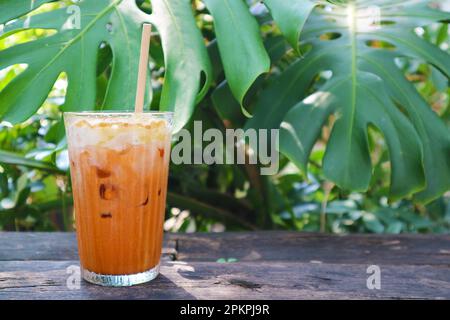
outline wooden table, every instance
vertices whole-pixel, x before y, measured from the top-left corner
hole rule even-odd
[[[317,234],[286,232],[256,232],[250,233],[192,234],[171,234],[166,236],[161,273],[157,279],[150,283],[128,288],[106,288],[82,282],[80,288],[67,288],[68,266],[78,266],[75,235],[71,233],[0,233],[0,299],[329,299],[390,299],[394,298],[415,299],[450,298],[450,236],[420,235],[383,236],[367,235],[335,236]],[[376,264],[381,270],[381,290],[367,288],[368,277],[367,268]]]

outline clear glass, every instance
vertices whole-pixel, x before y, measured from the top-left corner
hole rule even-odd
[[[158,276],[163,236],[163,227],[169,167],[172,124],[172,113],[154,112],[135,113],[131,112],[82,112],[64,114],[68,143],[78,245],[83,279],[96,284],[110,286],[128,286],[143,283],[151,280]]]

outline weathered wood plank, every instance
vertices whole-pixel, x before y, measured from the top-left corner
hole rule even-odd
[[[172,235],[177,241],[178,259],[186,261],[215,261],[220,258],[236,258],[242,261],[292,261],[305,262],[340,263],[351,264],[355,263],[366,264],[441,265],[450,265],[450,235],[348,235],[342,236],[311,233],[287,232],[252,232],[250,233],[233,233],[197,234],[180,234]]]
[[[447,268],[436,266],[381,265],[381,290],[369,290],[366,286],[366,265],[334,264],[319,264],[313,263],[264,261],[228,263],[164,261],[162,268],[161,275],[151,283],[129,288],[105,288],[82,282],[80,289],[69,290],[66,285],[67,277],[66,268],[71,265],[77,265],[78,261],[2,261],[0,265],[0,299],[182,299],[327,299],[331,298],[336,299],[439,299],[450,298],[450,273]]]
[[[28,232],[0,232],[0,260],[65,260],[73,260],[77,259],[77,255],[76,238],[75,233],[65,233],[57,232],[53,233],[45,232],[40,233]]]
[[[325,263],[372,263],[422,265],[450,265],[450,235],[354,235],[342,236],[292,232],[253,232],[251,233],[180,234],[170,234],[165,236],[164,252],[168,255],[176,255],[178,260],[191,261],[215,261],[220,258],[236,258],[242,261],[272,260],[283,261],[299,261],[303,262],[318,261]],[[0,260],[77,260],[75,233],[18,233],[0,232]]]
[[[55,261],[74,260],[78,260],[76,237],[75,233],[53,232],[40,232],[36,233],[20,232],[0,232],[0,261],[19,260],[51,260]],[[166,236],[163,249],[163,254],[170,260],[176,253],[175,249],[176,243],[172,240]]]

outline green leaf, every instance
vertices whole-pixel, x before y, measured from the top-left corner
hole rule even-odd
[[[0,175],[0,198],[5,198],[9,195],[10,189],[9,191],[8,177],[6,173],[5,172],[1,172]]]
[[[335,120],[323,161],[325,176],[344,189],[364,191],[368,189],[372,173],[372,168],[368,143],[368,127],[374,127],[382,134],[388,147],[391,164],[391,183],[390,198],[394,200],[415,194],[418,201],[429,202],[450,188],[450,135],[447,127],[431,109],[405,77],[395,62],[396,58],[405,56],[426,61],[432,65],[448,78],[450,74],[450,57],[447,53],[416,35],[413,31],[416,27],[447,20],[450,14],[427,7],[429,1],[404,2],[400,1],[389,2],[378,0],[370,3],[380,8],[382,18],[390,22],[373,29],[367,24],[364,0],[347,4],[331,5],[325,10],[319,6],[310,16],[302,31],[302,40],[313,47],[309,52],[271,81],[260,95],[255,107],[253,119],[249,120],[247,126],[259,128],[273,128],[281,125],[280,150],[305,172],[314,145],[321,135],[321,130],[331,116]],[[304,92],[308,82],[318,73],[329,70],[331,78],[312,95],[304,99],[299,92]]]
[[[370,231],[376,233],[383,233],[385,228],[384,228],[383,224],[379,221],[375,215],[371,213],[364,213],[363,218],[363,222],[366,228]]]
[[[449,29],[448,24],[443,24],[439,29],[439,30],[436,41],[436,45],[440,46],[442,44],[446,42],[449,37]]]
[[[15,207],[18,207],[24,205],[30,193],[29,181],[27,175],[27,173],[23,173],[19,178],[16,183],[16,188],[14,197],[14,201]]]
[[[0,11],[0,24],[6,23],[8,21],[19,17],[39,7],[43,4],[48,3],[55,0],[19,0],[21,1],[15,0],[1,0],[1,7],[6,9]]]
[[[414,32],[398,29],[394,30],[385,30],[384,32],[378,31],[373,33],[373,36],[382,40],[385,40],[395,45],[399,51],[411,57],[422,59],[433,65],[449,78],[450,76],[450,63],[449,54],[427,41],[417,36]]]
[[[334,97],[330,96],[325,86],[323,92],[318,92],[305,101],[301,102],[292,108],[286,116],[284,121],[281,125],[280,138],[280,151],[284,154],[296,165],[302,170],[305,175],[307,171],[307,164],[313,147],[321,132],[322,127],[327,120],[332,110],[332,104]]]
[[[203,97],[207,90],[211,79],[210,64],[200,31],[196,27],[189,0],[178,1],[156,0],[152,1],[153,13],[149,16],[139,9],[134,0],[93,0],[76,3],[81,14],[79,30],[73,23],[65,8],[57,9],[13,20],[6,24],[0,36],[24,30],[24,21],[29,29],[41,29],[56,30],[55,34],[0,51],[0,69],[16,64],[27,64],[27,69],[14,79],[0,94],[0,118],[15,123],[26,120],[42,105],[60,73],[65,72],[68,78],[68,85],[65,103],[62,109],[66,111],[74,111],[100,109],[133,109],[135,96],[142,24],[148,21],[156,25],[161,37],[166,65],[165,83],[161,100],[161,109],[175,111],[175,130],[180,129],[189,120],[196,102]],[[96,107],[96,81],[98,65],[97,57],[99,51],[106,44],[110,46],[112,53],[112,68],[103,101]],[[2,1],[0,5],[0,11],[4,22],[31,11],[30,1]],[[150,76],[147,82],[146,107],[151,102]],[[38,1],[37,5],[46,1]]]
[[[255,111],[252,119],[247,122],[246,127],[255,129],[270,128],[278,128],[289,109],[299,101],[304,98],[307,90],[317,72],[318,69],[322,67],[323,63],[316,55],[310,55],[304,59],[298,60],[288,67],[284,72],[277,76],[271,78],[268,83],[267,89],[262,92],[254,107]]]
[[[42,183],[42,189],[36,192],[33,191],[33,202],[39,203],[43,203],[58,200],[60,196],[60,190],[57,183],[56,178],[55,176],[51,175],[50,175],[46,177],[39,183]]]
[[[384,81],[386,85],[385,87],[394,101],[404,107],[422,142],[424,153],[424,157],[423,161],[427,187],[416,195],[417,200],[424,202],[431,201],[450,188],[450,157],[448,156],[450,152],[450,135],[448,127],[445,124],[430,108],[427,103],[416,90],[413,85],[407,81],[402,73],[395,65],[392,57],[381,52],[373,52],[362,58],[366,61],[364,64],[369,70],[379,75]]]
[[[440,71],[433,67],[431,67],[430,70],[430,76],[431,80],[436,88],[438,90],[442,92],[446,92],[449,87],[449,82],[448,78],[443,75]]]
[[[8,164],[13,165],[24,166],[30,168],[37,169],[54,173],[66,173],[60,170],[51,164],[46,162],[34,160],[32,159],[28,159],[19,154],[2,150],[0,150],[0,164]]]
[[[299,40],[300,34],[307,19],[312,11],[312,10],[319,4],[309,0],[292,0],[288,1],[284,0],[264,0],[264,2],[269,9],[272,16],[289,43],[296,52],[300,54],[299,45]]]
[[[403,229],[403,222],[402,224],[399,220],[388,225],[385,231],[386,233],[391,234],[400,234]]]
[[[422,189],[425,185],[422,163],[422,147],[419,137],[414,128],[408,120],[397,108],[384,91],[382,80],[372,74],[362,73],[355,77],[343,78],[340,84],[336,79],[336,85],[331,92],[339,103],[336,107],[338,118],[334,124],[331,136],[324,159],[324,174],[338,185],[345,189],[364,191],[368,189],[372,172],[367,137],[367,129],[369,125],[373,125],[379,129],[384,136],[388,146],[392,169],[391,178],[391,198],[396,199],[407,196]]]
[[[15,123],[24,121],[36,111],[45,100],[57,77],[63,72],[67,73],[68,85],[64,111],[91,110],[95,108],[97,54],[101,45],[106,42],[110,45],[113,53],[113,66],[107,92],[101,108],[110,109],[130,109],[133,105],[137,77],[138,59],[141,25],[148,18],[136,6],[134,1],[101,0],[99,1],[83,1],[78,4],[81,15],[79,30],[76,25],[71,25],[65,8],[50,11],[32,16],[28,21],[28,28],[52,29],[58,31],[54,35],[11,47],[0,52],[0,68],[19,63],[28,64],[27,69],[12,81],[0,94],[0,113],[3,119]],[[23,30],[23,18],[6,25],[4,32],[11,30],[18,31]],[[2,5],[1,10],[9,10],[8,5]]]
[[[245,119],[241,111],[239,102],[234,97],[226,80],[225,80],[216,87],[211,96],[213,104],[219,114],[223,120],[228,120],[227,124],[231,127],[243,127],[245,124]],[[272,62],[276,62],[280,60],[287,50],[287,47],[283,37],[278,36],[276,37],[272,37],[267,39],[264,44]],[[275,113],[278,109],[278,105],[271,104],[272,100],[268,101],[267,99],[260,99],[265,105],[257,108],[268,108],[268,113]],[[259,117],[255,119],[252,118],[253,122],[258,123],[258,118],[261,116],[266,116],[267,113],[259,112]],[[276,100],[277,104],[282,104],[279,102],[283,99]],[[280,93],[273,93],[274,98]],[[247,125],[251,127],[251,124]]]
[[[57,144],[65,137],[65,132],[64,123],[62,119],[63,118],[59,118],[49,129],[45,135],[44,138],[46,142]]]
[[[245,124],[239,103],[234,97],[231,92],[227,82],[225,81],[216,87],[211,97],[212,102],[217,112],[228,128],[229,127],[241,127]]]
[[[164,0],[153,0],[152,3],[153,12],[152,17],[161,36],[164,53],[164,58],[166,66],[165,81],[161,98],[161,109],[175,111],[174,127],[174,131],[177,131],[185,125],[190,118],[193,112],[195,104],[202,99],[207,92],[212,80],[212,68],[202,36],[196,25],[189,0],[180,0],[176,1]]]
[[[214,20],[214,25],[220,53],[223,62],[225,74],[232,92],[235,97],[242,106],[247,92],[256,79],[262,74],[269,71],[270,65],[270,60],[268,54],[265,49],[260,34],[259,27],[255,19],[248,10],[248,8],[242,0],[206,0],[204,1]],[[242,111],[248,116],[251,115],[242,107]]]

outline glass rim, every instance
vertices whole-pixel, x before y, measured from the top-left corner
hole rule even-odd
[[[173,117],[174,112],[170,111],[163,111],[145,110],[141,112],[136,112],[133,110],[93,110],[89,111],[88,110],[84,111],[73,111],[63,112],[63,116],[67,115],[70,116],[122,116],[141,115],[145,115],[165,117]]]

